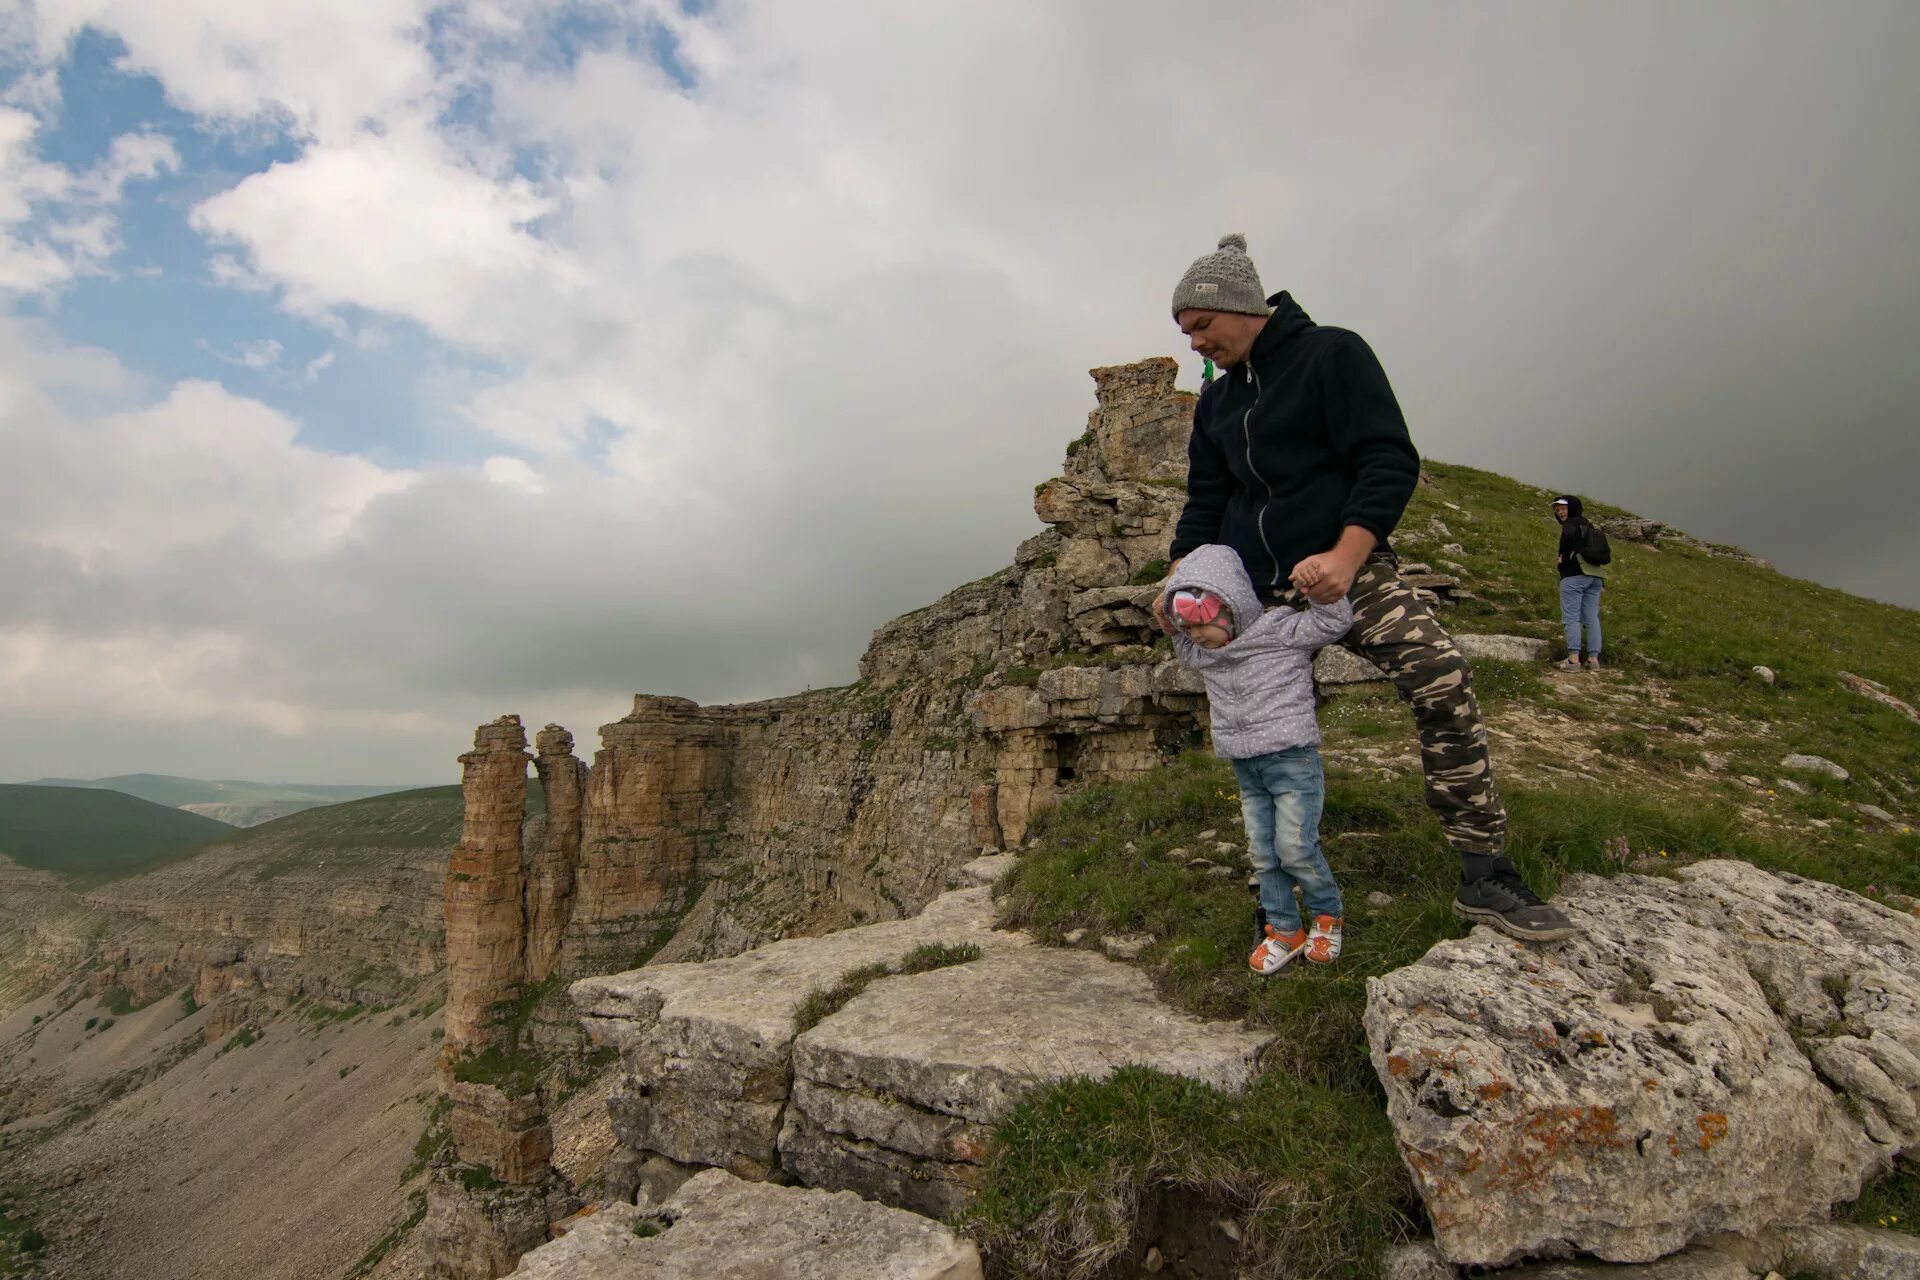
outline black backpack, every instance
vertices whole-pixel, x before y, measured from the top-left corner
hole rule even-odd
[[[1605,532],[1590,521],[1585,523],[1585,527],[1577,554],[1580,559],[1594,566],[1605,566],[1611,562],[1610,546]]]

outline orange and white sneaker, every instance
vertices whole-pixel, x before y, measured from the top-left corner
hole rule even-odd
[[[1305,929],[1298,929],[1289,934],[1282,934],[1270,924],[1264,928],[1265,936],[1249,957],[1249,966],[1256,975],[1269,976],[1277,973],[1309,945],[1309,935]]]
[[[1304,948],[1306,960],[1318,964],[1330,964],[1339,957],[1342,947],[1342,919],[1329,915],[1320,915],[1315,917]]]

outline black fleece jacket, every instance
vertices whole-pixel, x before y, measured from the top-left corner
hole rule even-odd
[[[1386,375],[1365,341],[1348,330],[1314,324],[1287,292],[1267,300],[1274,310],[1244,362],[1228,370],[1204,390],[1196,407],[1189,445],[1188,500],[1176,528],[1168,558],[1177,560],[1204,543],[1223,543],[1238,551],[1257,589],[1268,595],[1287,586],[1289,573],[1300,560],[1333,547],[1346,526],[1365,527],[1385,545],[1418,481],[1419,459]]]
[[[1565,495],[1569,511],[1568,518],[1561,523],[1558,550],[1558,572],[1561,579],[1581,575],[1600,576],[1581,564],[1578,553],[1585,540],[1588,523],[1584,517],[1582,500],[1576,496]]]

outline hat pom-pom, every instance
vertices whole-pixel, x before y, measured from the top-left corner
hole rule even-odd
[[[1221,237],[1218,243],[1218,250],[1233,249],[1243,254],[1247,253],[1247,242],[1243,233],[1230,233]]]

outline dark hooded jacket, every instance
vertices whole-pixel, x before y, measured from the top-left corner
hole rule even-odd
[[[1568,518],[1561,523],[1558,550],[1558,569],[1560,579],[1583,575],[1599,576],[1593,569],[1582,565],[1578,552],[1584,544],[1588,523],[1583,514],[1583,502],[1575,495],[1562,495],[1568,506]]]
[[[1256,588],[1269,600],[1288,586],[1288,576],[1298,561],[1333,547],[1347,525],[1365,527],[1385,546],[1418,482],[1419,459],[1387,377],[1365,341],[1348,330],[1315,324],[1285,291],[1268,300],[1274,311],[1243,363],[1227,370],[1204,390],[1196,407],[1189,445],[1188,501],[1177,525],[1168,558],[1177,560],[1207,542],[1228,545],[1240,554]]]

